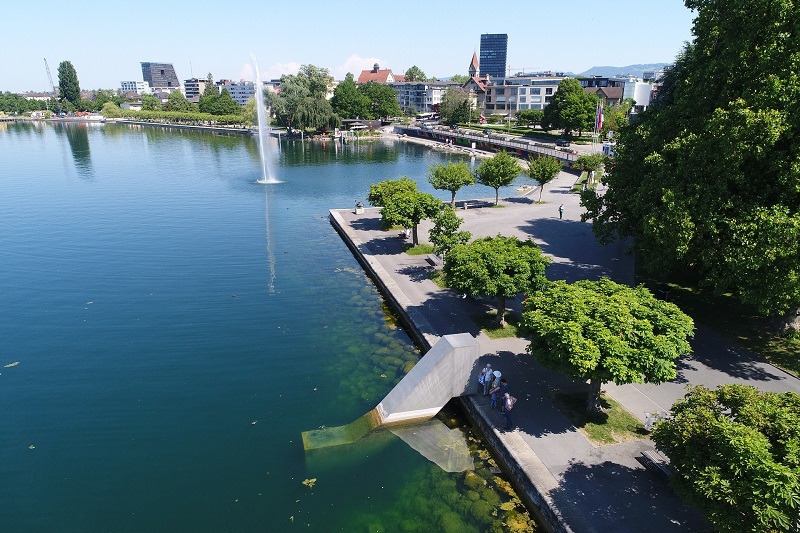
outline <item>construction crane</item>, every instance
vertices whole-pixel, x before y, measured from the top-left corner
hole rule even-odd
[[[44,62],[46,67],[46,71],[53,94],[53,98],[55,99],[58,106],[58,115],[62,115],[63,113],[60,101],[58,98],[49,67],[46,58],[44,58]]]

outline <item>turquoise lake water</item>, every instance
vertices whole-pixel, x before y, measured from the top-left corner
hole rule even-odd
[[[371,183],[408,174],[421,188],[449,201],[449,194],[431,190],[425,178],[428,166],[452,158],[411,144],[375,142],[345,145],[272,141],[274,171],[281,184],[257,185],[260,169],[256,142],[251,137],[120,125],[0,124],[0,294],[3,305],[0,331],[0,531],[336,531],[489,531],[491,522],[481,518],[501,501],[480,491],[473,478],[443,472],[390,433],[380,433],[354,445],[304,453],[301,431],[349,423],[374,407],[402,376],[402,365],[419,357],[415,347],[386,313],[379,294],[328,221],[328,208],[347,208],[364,199]],[[492,188],[470,187],[459,198],[494,197]],[[312,489],[301,483],[315,477]]]

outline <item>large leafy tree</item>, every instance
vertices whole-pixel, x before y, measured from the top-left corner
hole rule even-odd
[[[434,246],[434,252],[441,257],[445,257],[450,250],[455,246],[461,244],[466,244],[473,237],[469,231],[458,230],[464,220],[457,216],[455,209],[450,206],[445,206],[433,218],[433,226],[429,233],[429,240]]]
[[[505,186],[511,185],[516,178],[521,174],[522,168],[516,158],[505,151],[501,151],[496,154],[490,159],[483,160],[475,171],[475,178],[478,183],[494,188],[496,193],[495,205],[499,204],[499,188]]]
[[[496,236],[479,239],[466,244],[454,245],[446,255],[443,269],[447,285],[462,293],[490,296],[497,298],[497,315],[496,322],[498,326],[505,327],[506,299],[522,294],[531,294],[546,283],[544,272],[550,260],[532,240],[521,241],[515,237]]]
[[[452,125],[471,121],[471,116],[473,109],[469,91],[459,87],[449,87],[445,92],[439,105],[439,112],[442,120],[445,124]]]
[[[544,110],[534,109],[519,110],[516,115],[517,123],[520,125],[528,125],[532,126],[536,125],[541,124],[544,114]]]
[[[364,117],[370,119],[376,119],[382,117],[396,116],[401,114],[401,110],[397,98],[397,94],[395,89],[387,85],[374,82],[368,82],[359,86],[359,90],[366,99],[365,102]]]
[[[427,79],[425,73],[417,66],[415,65],[406,70],[405,75],[405,81],[426,81]]]
[[[643,286],[633,288],[605,279],[596,281],[584,280],[569,284],[564,281],[556,281],[529,297],[523,305],[523,324],[533,332],[531,343],[526,350],[542,365],[581,380],[589,380],[590,391],[587,397],[587,412],[595,412],[600,410],[599,396],[602,383],[611,381],[617,384],[640,383],[660,383],[676,378],[675,360],[680,356],[692,352],[688,339],[693,333],[693,320],[672,303],[658,300]]]
[[[545,108],[542,119],[542,124],[565,130],[565,135],[577,130],[580,134],[585,130],[591,130],[594,124],[597,101],[597,96],[586,93],[578,80],[573,78],[567,78],[559,82],[558,88],[551,101]]]
[[[539,202],[541,202],[542,194],[545,186],[556,178],[562,169],[561,162],[556,158],[548,156],[542,156],[531,159],[528,166],[528,174],[530,178],[537,182],[540,186]]]
[[[621,128],[629,123],[629,114],[635,102],[632,98],[625,98],[620,104],[614,105],[605,105],[603,113],[603,125],[601,129],[601,134],[603,138],[610,132],[618,132]]]
[[[730,292],[765,314],[784,315],[786,327],[798,327],[800,299],[800,77],[800,41],[797,37],[800,3],[787,0],[733,0],[725,2],[686,0],[687,7],[698,10],[693,29],[695,37],[666,76],[657,99],[634,125],[620,129],[614,164],[609,173],[606,195],[585,194],[586,218],[593,219],[595,233],[605,242],[615,238],[634,237],[638,260],[649,272],[666,272],[680,268],[695,271],[697,279],[721,293]]]
[[[366,98],[358,89],[352,73],[347,73],[345,80],[338,84],[331,100],[331,104],[334,112],[342,118],[349,119],[364,117],[368,103]]]
[[[418,235],[418,226],[421,221],[434,216],[441,208],[441,201],[429,193],[422,193],[418,191],[404,191],[390,196],[381,211],[382,220],[385,228],[397,225],[412,229],[412,244],[416,246],[419,242]]]
[[[371,205],[384,208],[394,195],[406,192],[417,192],[417,183],[406,176],[403,176],[399,179],[391,179],[370,185],[369,194],[368,192],[367,200]]]
[[[169,94],[167,101],[162,108],[166,111],[193,112],[198,110],[197,106],[185,98],[185,97],[178,89]]]
[[[337,124],[338,120],[327,100],[327,94],[334,81],[328,70],[311,65],[303,65],[297,75],[282,75],[281,80],[280,92],[276,93],[269,92],[265,94],[267,103],[278,123],[284,126],[300,129],[315,128]]]
[[[466,186],[474,184],[474,177],[467,164],[463,162],[451,162],[444,164],[433,165],[429,167],[428,180],[433,187],[438,190],[446,190],[451,192],[451,207],[455,208],[455,200],[457,191]]]
[[[160,99],[152,95],[146,94],[141,95],[142,106],[142,110],[147,111],[157,111],[162,109]]]
[[[725,532],[763,532],[796,531],[800,505],[800,395],[790,392],[783,393],[761,392],[753,387],[731,384],[711,390],[701,386],[692,388],[686,396],[672,407],[672,417],[658,423],[653,434],[657,447],[667,455],[677,472],[674,485],[681,496],[704,511],[717,530]]]
[[[76,107],[79,103],[80,99],[80,88],[77,74],[75,69],[70,61],[62,61],[58,67],[58,73],[59,97],[66,100]]]

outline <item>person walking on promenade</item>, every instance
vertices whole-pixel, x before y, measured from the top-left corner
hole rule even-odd
[[[478,394],[482,391],[484,396],[486,395],[488,388],[488,383],[486,382],[490,380],[489,376],[492,374],[491,365],[486,363],[486,366],[481,369],[478,376]]]
[[[563,204],[561,204],[558,209],[559,217],[559,219],[561,219],[563,218],[563,214],[564,208]]]
[[[499,385],[499,389],[497,392],[500,408],[501,414],[504,410],[504,405],[502,401],[505,394],[508,393],[508,384],[506,378],[501,378]]]
[[[490,409],[496,409],[499,398],[499,394],[501,382],[500,381],[502,375],[500,371],[493,371],[494,379],[492,388],[489,392],[491,396],[491,400]]]
[[[511,395],[507,392],[503,394],[502,402],[503,408],[502,412],[506,423],[505,430],[510,431],[514,429],[514,425],[511,416],[511,411],[516,401],[516,399],[510,396]]]
[[[488,395],[488,391],[492,388],[492,382],[494,378],[492,369],[491,364],[486,364],[485,369],[485,374],[483,384],[483,395],[486,396]]]

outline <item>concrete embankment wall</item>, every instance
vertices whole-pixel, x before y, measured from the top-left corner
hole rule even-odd
[[[480,410],[473,396],[462,396],[458,399],[471,423],[483,436],[485,442],[502,468],[509,476],[509,480],[530,511],[536,515],[539,522],[548,532],[569,533],[573,531],[564,521],[549,495],[550,491],[556,488],[553,478],[543,463],[533,456],[523,442],[516,443],[523,438],[513,433],[501,435]],[[427,352],[439,339],[425,317],[412,306],[409,300],[363,242],[346,230],[346,224],[337,210],[330,210],[330,221],[401,320],[410,336],[423,352]],[[587,533],[595,530],[589,524],[585,524]]]
[[[135,125],[151,127],[172,128],[186,130],[200,131],[221,132],[239,134],[250,134],[252,133],[249,128],[238,128],[214,126],[204,126],[186,125],[167,123],[152,122],[125,120],[114,120],[113,123]]]

